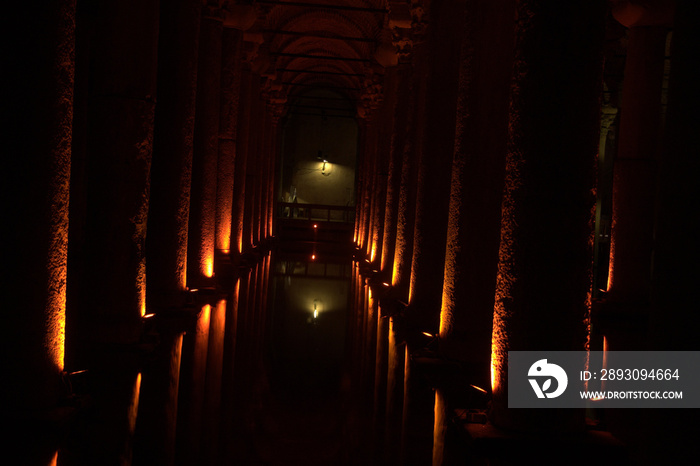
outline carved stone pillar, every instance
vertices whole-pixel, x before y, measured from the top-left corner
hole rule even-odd
[[[24,428],[48,427],[42,423],[62,394],[61,375],[64,370],[68,244],[68,225],[74,98],[76,26],[74,1],[60,1],[39,7],[21,2],[3,5],[6,18],[31,20],[35,33],[15,37],[7,45],[7,90],[2,109],[5,152],[2,182],[3,204],[2,255],[7,277],[8,297],[3,325],[4,331],[2,346],[7,382],[4,390],[9,402],[9,422],[22,441],[31,438],[31,447],[15,446],[25,457],[26,461],[47,464],[55,451],[43,451],[44,444],[25,432]]]
[[[241,79],[239,103],[238,129],[236,143],[236,155],[234,173],[232,217],[232,229],[231,233],[232,245],[231,252],[234,257],[234,262],[238,261],[238,257],[243,251],[243,234],[246,188],[246,182],[247,160],[250,120],[251,98],[251,82],[252,78],[250,69],[247,64],[243,64],[241,71]]]
[[[398,210],[400,197],[402,164],[409,127],[408,123],[412,98],[411,89],[411,82],[412,76],[410,62],[410,55],[411,43],[408,37],[411,29],[401,29],[397,27],[394,32],[394,44],[399,54],[399,61],[394,72],[395,92],[394,118],[389,158],[385,209],[383,238],[380,268],[383,276],[389,281],[393,270],[398,222]]]
[[[218,144],[219,137],[222,43],[223,21],[224,15],[222,11],[206,8],[202,11],[199,50],[193,160],[188,249],[188,285],[193,288],[208,287],[213,286],[215,245],[216,241],[216,212]]]
[[[465,32],[461,51],[455,150],[453,162],[440,326],[440,352],[449,358],[461,361],[470,367],[471,383],[488,389],[494,299],[498,256],[502,193],[507,145],[509,93],[512,64],[513,23],[508,19],[514,16],[515,4],[513,0],[468,2],[463,27]]]
[[[507,156],[492,342],[492,422],[498,426],[529,431],[583,431],[583,412],[578,410],[508,410],[507,405],[507,352],[517,350],[585,350],[587,346],[590,306],[595,163],[598,143],[605,8],[605,1],[556,3],[526,0],[518,3],[514,71],[509,126],[509,147]]]
[[[650,293],[655,213],[653,207],[656,195],[661,129],[662,86],[667,28],[658,27],[634,27],[630,29],[625,66],[625,79],[623,85],[618,150],[614,163],[612,220],[608,285],[604,300],[612,312],[617,308],[640,318],[648,312]],[[608,349],[640,350],[640,347],[618,347],[625,344],[608,334]]]
[[[221,95],[217,171],[218,175],[217,179],[216,238],[216,249],[228,253],[232,248],[232,239],[231,235],[232,227],[233,198],[236,157],[236,143],[239,120],[239,102],[241,81],[240,62],[240,51],[242,32],[232,28],[224,27],[222,40]]]
[[[161,4],[158,49],[158,102],[155,113],[153,155],[146,249],[147,259],[147,308],[158,315],[159,321],[175,308],[182,306],[185,301],[188,228],[195,106],[196,84],[201,5],[200,0],[186,0]],[[179,372],[184,329],[169,325],[158,325],[160,344],[154,356],[143,369],[139,415],[137,421],[134,451],[134,464],[151,465],[169,465],[174,463]]]
[[[418,169],[418,148],[423,146],[423,129],[425,122],[426,96],[426,85],[428,70],[428,52],[425,35],[427,24],[427,16],[420,4],[414,4],[411,11],[412,71],[411,89],[412,95],[407,110],[407,135],[402,155],[402,166],[397,221],[396,243],[393,269],[391,282],[396,291],[396,297],[407,303],[409,293],[414,237],[417,175]]]
[[[460,33],[463,23],[464,2],[449,2],[433,1],[430,5],[430,23],[427,34],[427,45],[430,59],[423,64],[430,69],[427,80],[424,138],[422,145],[415,147],[418,151],[418,178],[416,200],[416,209],[408,311],[409,325],[421,331],[437,333],[439,326],[439,314],[444,267],[445,247],[449,201],[451,165],[454,147],[456,101],[454,97],[457,93],[459,62],[453,58],[459,55],[461,42],[453,37]]]

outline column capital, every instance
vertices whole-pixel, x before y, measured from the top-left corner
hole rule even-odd
[[[226,15],[224,10],[218,4],[214,4],[208,1],[202,8],[201,15],[202,19],[217,21],[223,23]]]
[[[393,27],[392,30],[392,42],[399,56],[399,64],[410,62],[413,48],[413,43],[411,31],[411,28]]]
[[[258,18],[258,13],[253,5],[248,3],[230,1],[226,3],[224,10],[225,16],[224,23],[224,27],[246,31],[253,27]]]
[[[260,47],[264,40],[262,33],[256,32],[244,32],[243,36],[243,40],[241,44],[241,59],[246,65],[251,66],[256,59],[258,58]]]
[[[366,120],[370,120],[374,112],[379,106],[383,99],[383,87],[381,83],[380,77],[372,72],[370,72],[365,77],[362,84],[363,90],[358,103],[357,111],[359,117]]]
[[[426,34],[429,20],[429,16],[424,1],[415,0],[410,3],[411,27],[411,35],[414,42],[423,42]]]
[[[665,26],[672,27],[676,4],[675,0],[610,0],[611,11],[614,18],[622,25],[629,28],[639,26]]]

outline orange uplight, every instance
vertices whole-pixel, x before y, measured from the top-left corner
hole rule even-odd
[[[214,274],[214,259],[212,254],[205,258],[203,274],[207,277],[211,278]]]
[[[370,262],[374,262],[376,255],[376,246],[377,245],[373,244],[371,249],[370,258]]]
[[[607,370],[608,366],[607,356],[608,346],[607,337],[603,335],[603,345],[602,352],[603,350],[602,359],[602,363],[601,368]],[[601,383],[600,390],[604,390],[605,386],[605,381],[601,379]]]
[[[57,466],[58,462],[58,451],[56,451],[50,461],[49,466]]]
[[[497,346],[495,338],[492,338],[491,359],[490,369],[490,373],[491,385],[492,393],[497,390],[497,380],[496,375],[497,369],[500,364],[499,357],[497,353]]]
[[[316,259],[316,255],[314,254],[312,254],[311,259],[314,260]]]
[[[317,229],[318,227],[317,223],[316,225],[315,223],[313,226],[314,229]]]
[[[399,272],[398,267],[399,269],[398,261],[396,260],[395,259],[392,268],[392,274],[391,283],[394,287],[396,285]]]
[[[427,332],[422,332],[423,334],[424,335],[431,338],[433,337],[433,335]]]
[[[480,387],[476,386],[472,384],[470,384],[470,386],[477,390],[482,392],[484,393],[488,393],[487,390],[484,389]]]
[[[607,282],[605,291],[609,291],[613,285],[614,277],[614,265],[615,245],[614,241],[611,241],[610,246],[609,258],[608,273]]]
[[[58,371],[61,372],[64,370],[65,346],[65,321],[66,317],[65,312],[65,286],[56,300],[60,302],[55,308],[53,313],[49,314],[47,324],[45,337],[46,345],[51,358]]]
[[[392,285],[388,284],[390,283],[384,282],[381,284],[385,287],[389,287]]]
[[[154,317],[156,315],[153,313],[143,314],[143,319],[150,319]]]

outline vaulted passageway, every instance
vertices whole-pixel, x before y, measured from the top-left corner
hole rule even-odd
[[[697,248],[699,90],[697,1],[401,0],[60,0],[46,4],[11,3],[6,17],[31,22],[23,33],[7,38],[3,174],[3,266],[7,275],[2,337],[8,428],[21,464],[95,465],[360,464],[392,465],[523,464],[535,445],[552,446],[539,462],[559,464],[697,464],[697,426],[691,409],[628,409],[512,409],[508,403],[510,351],[697,351]]]

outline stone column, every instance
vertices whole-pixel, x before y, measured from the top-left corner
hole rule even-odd
[[[697,82],[700,72],[696,43],[698,32],[691,19],[698,13],[698,5],[693,2],[679,1],[675,15],[667,112],[660,177],[652,285],[652,313],[650,321],[650,350],[698,350],[697,339],[695,335],[699,319],[696,310],[696,286],[699,270],[694,266],[700,254],[695,226],[692,220],[696,215],[700,199],[700,191],[697,181],[700,165],[697,155],[700,147],[697,130],[699,119],[697,108],[700,98]]]
[[[149,273],[147,279],[148,290],[147,301],[148,308],[155,311],[182,304],[182,295],[186,288],[187,247],[195,108],[198,51],[201,9],[201,0],[182,0],[161,5],[159,42],[158,79],[158,103],[155,114],[153,158],[151,170],[151,190],[148,220],[148,233],[146,242]]]
[[[199,48],[198,70],[192,177],[188,248],[188,285],[193,288],[209,287],[213,286],[216,228],[217,164],[219,153],[218,145],[219,135],[222,45],[223,21],[224,16],[222,10],[205,7],[202,12]]]
[[[700,188],[697,181],[700,174],[700,142],[698,138],[700,93],[697,83],[700,78],[700,58],[697,43],[700,38],[695,19],[700,13],[698,2],[681,0],[677,3],[671,48],[671,61],[665,129],[659,179],[658,211],[655,235],[654,266],[652,276],[652,303],[649,324],[648,349],[668,351],[698,351],[697,330],[700,320],[697,310],[697,285],[700,273],[695,265],[700,257],[697,228],[694,222],[700,205]],[[697,444],[694,440],[700,433],[691,410],[650,410],[646,414],[650,428],[640,430],[643,444],[648,444],[647,451],[660,462],[680,464],[697,455]]]
[[[439,326],[439,311],[442,292],[452,157],[454,146],[456,103],[459,63],[455,58],[459,56],[462,41],[454,39],[461,34],[464,18],[464,1],[456,2],[432,1],[430,5],[430,22],[427,35],[428,60],[419,65],[428,67],[425,112],[425,126],[416,130],[425,132],[422,144],[416,146],[418,163],[415,223],[413,237],[413,251],[407,317],[410,326],[421,332],[437,333]]]
[[[158,1],[128,2],[97,1],[81,7],[81,39],[75,49],[80,50],[82,77],[89,91],[81,95],[83,112],[76,122],[81,137],[73,142],[81,148],[80,169],[74,176],[81,181],[76,211],[71,211],[71,222],[80,229],[80,234],[72,237],[74,268],[68,288],[72,305],[71,318],[67,323],[72,329],[73,366],[88,370],[97,414],[95,424],[76,452],[77,462],[106,464],[121,461],[131,462],[141,380],[140,370],[134,349],[142,338],[143,328],[142,316],[146,313],[146,266],[145,247],[156,98],[159,16]]]
[[[423,146],[423,129],[425,122],[426,96],[426,85],[428,69],[427,63],[428,53],[426,46],[425,34],[427,25],[427,17],[422,7],[417,3],[412,10],[411,38],[412,44],[412,78],[411,83],[412,97],[409,101],[409,106],[406,110],[407,116],[407,136],[402,153],[402,166],[397,219],[396,243],[391,285],[396,289],[396,294],[403,302],[408,302],[413,250],[413,238],[415,223],[416,190],[418,165],[417,161],[419,152],[417,148]]]
[[[245,191],[243,221],[243,253],[250,252],[254,245],[254,225],[257,213],[255,209],[256,205],[256,200],[259,196],[258,175],[259,177],[258,166],[259,153],[258,152],[262,134],[261,122],[263,109],[260,97],[260,77],[258,73],[252,71],[251,75],[250,96],[250,123],[248,127],[248,141],[246,154],[240,154],[247,157],[245,176]]]
[[[660,26],[645,26],[629,28],[625,66],[618,145],[618,152],[614,162],[613,197],[610,260],[607,291],[604,298],[607,310],[629,312],[641,319],[648,311],[650,293],[655,213],[653,207],[656,196],[660,141],[662,133],[661,118],[662,95],[667,28]],[[639,347],[626,347],[612,335],[607,335],[608,349],[642,349]]]
[[[140,338],[141,317],[145,312],[145,243],[150,181],[157,69],[158,1],[120,3],[105,1],[96,6],[92,24],[94,33],[90,40],[91,83],[92,91],[88,103],[88,131],[86,177],[85,262],[85,275],[82,279],[84,318],[90,321],[90,328],[83,336],[89,340],[103,342],[134,343]]]
[[[595,162],[598,143],[605,8],[604,1],[552,3],[535,0],[523,0],[518,3],[514,66],[509,123],[509,141],[502,212],[501,237],[492,340],[492,422],[497,426],[528,431],[583,431],[583,412],[579,410],[520,411],[507,409],[507,352],[515,350],[587,350],[590,308]]]
[[[254,247],[258,247],[262,238],[263,226],[263,221],[264,187],[266,183],[267,153],[266,153],[268,134],[268,116],[265,103],[261,98],[260,107],[260,115],[258,121],[259,128],[255,154],[256,162],[256,189],[254,195],[254,212],[252,228],[252,243]]]
[[[377,136],[374,124],[369,117],[369,115],[365,115],[360,126],[362,134],[360,149],[362,151],[361,162],[361,171],[362,175],[359,193],[359,212],[358,245],[364,254],[369,254],[371,246],[369,243],[371,239],[370,231],[372,215],[372,196],[376,172],[376,146]]]
[[[5,15],[18,21],[31,20],[35,33],[23,34],[21,40],[17,37],[6,47],[9,79],[6,96],[3,103],[3,127],[5,150],[2,184],[3,199],[2,256],[6,271],[9,300],[5,302],[3,348],[7,382],[4,393],[9,397],[9,423],[20,437],[29,438],[24,427],[46,427],[41,420],[62,396],[61,375],[64,370],[69,201],[75,68],[75,1],[58,1],[42,7],[16,2],[4,6]],[[32,443],[31,449],[37,462],[48,461],[55,451],[43,451],[44,445]],[[19,452],[30,454],[30,450],[17,446]]]
[[[362,249],[363,245],[362,239],[364,233],[363,228],[365,212],[364,207],[364,193],[368,175],[367,170],[367,155],[364,150],[367,138],[367,128],[364,119],[358,119],[358,150],[357,177],[356,202],[354,242],[357,248]]]
[[[399,52],[399,62],[394,72],[396,100],[394,107],[394,121],[391,139],[386,196],[381,264],[382,274],[389,282],[393,268],[398,222],[398,213],[403,155],[408,134],[411,102],[413,97],[411,91],[410,43],[407,36],[411,29],[395,28],[395,46]]]
[[[495,1],[471,1],[467,3],[463,26],[464,33],[460,61],[455,147],[452,165],[452,174],[439,340],[440,352],[449,359],[458,360],[469,368],[470,383],[488,389],[490,382],[489,376],[492,326],[500,231],[501,204],[507,147],[509,95],[512,64],[513,23],[510,19],[514,16],[515,4],[513,0]]]
[[[170,312],[184,304],[186,284],[187,247],[192,155],[192,142],[194,127],[198,45],[200,24],[201,2],[196,0],[161,3],[158,48],[158,102],[155,113],[153,151],[146,251],[148,268],[147,281],[147,309],[158,314],[158,322]],[[183,329],[171,324],[157,324],[160,342],[153,359],[143,369],[141,393],[141,406],[137,421],[134,451],[134,464],[155,465],[171,465],[174,460],[177,408]]]
[[[394,67],[386,69],[382,103],[378,113],[378,121],[377,160],[376,177],[377,183],[373,192],[373,227],[371,233],[370,259],[375,270],[380,270],[382,262],[386,209],[387,203],[387,195],[390,160],[392,156],[391,149],[394,120],[394,109],[396,105],[396,80]]]
[[[232,248],[232,239],[231,235],[232,225],[233,199],[236,156],[236,142],[238,125],[240,88],[241,83],[240,62],[240,45],[242,33],[236,29],[225,27],[222,34],[222,50],[221,95],[217,171],[218,175],[217,179],[216,238],[216,249],[228,254]]]
[[[236,144],[236,156],[234,171],[233,201],[232,214],[232,227],[231,236],[233,244],[231,249],[235,260],[243,251],[243,231],[246,189],[247,158],[250,122],[251,96],[251,73],[248,63],[243,63],[241,71],[241,84],[240,89],[238,125]],[[249,44],[244,41],[244,45]]]

